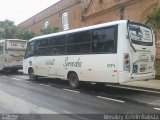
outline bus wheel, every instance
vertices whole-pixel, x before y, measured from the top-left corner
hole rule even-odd
[[[78,77],[76,73],[72,72],[69,76],[69,84],[71,88],[75,89],[79,87],[79,81]]]
[[[30,69],[29,72],[29,76],[30,80],[38,80],[38,76],[36,75],[34,75],[34,73],[33,69]]]

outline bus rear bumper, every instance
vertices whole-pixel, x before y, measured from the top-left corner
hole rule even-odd
[[[134,74],[121,72],[119,74],[119,83],[128,82],[132,81],[145,80],[151,79],[155,78],[155,73],[151,73],[141,74]]]

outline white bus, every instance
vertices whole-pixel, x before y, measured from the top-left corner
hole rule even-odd
[[[19,69],[22,69],[23,65],[23,58],[25,54],[25,50],[27,46],[27,42],[26,40],[14,39],[3,39],[5,40],[0,40],[0,70],[4,70],[12,72],[18,72]]]
[[[73,30],[56,33],[42,36],[36,37],[32,39],[28,42],[23,65],[23,71],[25,74],[29,74],[30,79],[33,80],[38,79],[39,76],[45,76],[53,78],[59,78],[69,80],[69,83],[72,88],[77,88],[79,84],[79,81],[93,82],[100,83],[118,83],[130,81],[150,79],[155,77],[154,65],[155,53],[155,38],[153,32],[151,28],[139,23],[134,22],[127,20],[120,20],[122,21],[117,21],[91,26]]]

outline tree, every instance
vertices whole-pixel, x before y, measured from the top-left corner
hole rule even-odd
[[[40,29],[40,33],[43,35],[50,34],[51,33],[55,33],[59,31],[60,30],[56,27],[47,26],[49,27],[42,29]]]
[[[16,37],[20,39],[28,40],[34,37],[35,34],[28,30],[26,30],[18,29],[16,32]]]
[[[147,17],[147,20],[149,24],[153,27],[155,34],[156,40],[158,40],[157,37],[158,31],[160,28],[160,6],[158,6],[154,9],[153,10]],[[159,77],[160,75],[160,69],[158,65],[160,64],[159,57],[157,53],[155,63],[156,73],[156,77]]]
[[[152,25],[152,27],[156,28],[154,29],[159,29],[160,27],[160,6],[159,6],[154,9],[153,10],[147,17],[147,19],[148,23]]]
[[[24,30],[20,29],[15,25],[13,21],[7,20],[3,21],[0,21],[0,39],[17,39],[15,38],[21,39],[28,40],[32,38],[33,36],[34,38],[34,33],[33,33],[28,30]]]
[[[14,22],[9,20],[4,20],[6,21],[1,21],[0,24],[1,31],[0,34],[0,38],[3,39],[15,38],[15,35],[17,28],[14,24]]]

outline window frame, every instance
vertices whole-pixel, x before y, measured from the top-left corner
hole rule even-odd
[[[34,52],[35,56],[50,56],[55,55],[53,56],[66,55],[77,55],[94,54],[116,54],[117,52],[118,35],[118,25],[112,25],[114,26],[109,26],[98,28],[92,29],[81,31],[71,33],[67,34],[64,34],[55,36],[45,37],[47,38],[36,39],[30,42],[34,42]],[[94,30],[103,29],[109,29],[112,28],[114,29],[114,34],[113,32],[114,38],[115,38],[113,42],[114,42],[114,50],[111,52],[106,52],[101,51],[103,52],[98,52],[96,51],[95,53],[92,49],[92,44],[94,43],[92,37],[93,39],[93,35],[92,34]],[[36,47],[37,43],[35,42],[42,41],[46,41],[44,40],[48,41],[48,45],[41,47],[38,48],[44,49],[42,48],[47,49],[45,50],[50,52],[46,53],[48,52],[45,53],[40,55],[36,53]],[[74,45],[72,46],[76,45],[83,46],[84,44],[87,45],[88,43],[88,48],[86,47],[87,48],[86,52],[82,50],[81,52],[79,48],[79,52],[74,52],[74,49],[73,52],[68,52],[69,48],[69,46]],[[76,43],[70,43],[69,40],[70,35],[76,35],[74,34],[78,34],[82,37],[79,39],[84,39],[86,40],[81,41],[77,40],[79,41]],[[60,53],[59,54],[55,52],[55,54],[53,53],[52,55],[50,50],[51,48],[55,48],[58,47],[63,47],[61,48],[65,50]],[[58,41],[58,38],[62,39],[62,44],[58,44],[54,43],[54,39],[56,39],[55,42]],[[100,41],[100,43],[106,42],[104,41]],[[84,34],[84,33],[86,33],[85,37]],[[87,39],[87,43],[86,41]]]
[[[46,21],[43,21],[43,28],[46,29],[49,25],[49,21],[48,20],[44,20]]]
[[[61,14],[61,21],[62,27],[64,31],[69,30],[69,15],[67,11],[66,11],[62,13]]]
[[[118,45],[117,47],[118,41],[118,25],[111,25],[113,26],[108,26],[95,29],[92,29],[92,33],[94,30],[103,29],[108,29],[113,28],[114,30],[114,37],[115,35],[114,44],[114,50],[111,52],[94,52],[92,48],[92,44],[91,47],[91,53],[94,54],[113,54],[117,53],[117,49]],[[106,42],[106,40],[104,41],[99,41],[96,43],[101,43]],[[91,44],[94,43],[93,40],[93,35],[90,36],[92,36],[92,40]]]

